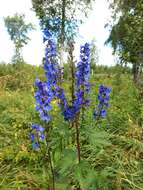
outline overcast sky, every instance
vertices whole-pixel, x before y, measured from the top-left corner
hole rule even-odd
[[[36,31],[30,32],[28,36],[32,39],[31,40],[23,49],[23,54],[24,60],[30,64],[41,64],[41,62],[43,55],[42,34],[40,30],[38,19],[36,18],[35,13],[31,10],[32,6],[31,0],[5,0],[0,2],[0,61],[10,62],[11,59],[14,53],[14,47],[13,43],[12,43],[4,25],[3,17],[5,17],[9,15],[11,16],[17,12],[17,13],[21,13],[25,14],[27,23],[28,22],[32,22],[36,27]],[[84,24],[80,27],[79,32],[79,37],[77,40],[77,46],[76,51],[78,51],[79,45],[79,44],[83,44],[85,42],[90,42],[93,38],[97,41],[96,45],[99,50],[99,64],[110,65],[116,64],[114,62],[114,58],[112,55],[112,50],[110,47],[104,46],[104,43],[108,37],[109,34],[108,29],[105,29],[104,26],[110,18],[110,12],[108,8],[107,0],[96,0],[96,2],[93,7],[93,9],[90,13]]]

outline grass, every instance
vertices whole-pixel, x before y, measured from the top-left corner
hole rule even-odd
[[[86,166],[87,162],[93,167],[89,173],[81,171],[86,174],[83,179],[83,176],[80,170],[77,169],[74,178],[80,181],[81,186],[83,190],[143,190],[143,142],[142,138],[143,114],[143,104],[140,100],[139,95],[139,91],[132,82],[132,78],[129,72],[122,74],[122,68],[106,68],[106,74],[108,71],[108,75],[101,75],[101,71],[104,73],[105,68],[97,67],[96,73],[91,77],[92,90],[90,95],[92,100],[96,101],[98,87],[101,83],[110,86],[112,89],[111,99],[107,119],[103,120],[97,127],[92,119],[92,111],[94,104],[86,113],[86,119],[83,128],[87,128],[86,132],[81,130],[81,134],[89,138],[90,143],[85,143],[83,138],[82,156],[86,162],[80,163]],[[31,144],[28,137],[29,131],[29,127],[32,122],[40,122],[38,115],[35,111],[34,104],[34,81],[37,75],[43,78],[43,72],[41,68],[28,65],[24,65],[19,68],[15,68],[11,65],[0,65],[0,135],[0,189],[5,190],[13,189],[16,190],[47,190],[48,188],[49,174],[48,167],[42,157],[40,151],[31,151]],[[65,128],[67,127],[54,102],[53,101],[54,110],[52,113],[54,120],[55,129],[61,127],[60,133],[63,137],[69,135]],[[77,183],[73,182],[70,187],[65,185],[65,181],[57,177],[57,190],[62,190],[66,189],[71,190],[77,189]],[[64,162],[60,163],[63,167],[59,170],[69,176],[68,168],[70,164],[69,154],[72,158],[72,153],[65,153],[68,155],[63,158]],[[64,86],[69,94],[70,81],[68,79],[68,75],[65,76]],[[90,130],[91,126],[95,127],[95,132],[93,135]],[[92,179],[94,183],[93,187],[88,186],[88,185]],[[74,144],[70,143],[69,147],[74,150]],[[73,175],[69,177],[73,180]],[[57,159],[60,155],[56,155]]]

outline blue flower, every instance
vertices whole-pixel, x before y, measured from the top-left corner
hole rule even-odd
[[[48,29],[45,28],[43,31],[43,35],[44,33],[43,38],[43,42],[47,41],[52,35],[51,34]]]
[[[39,146],[39,140],[43,140],[41,141],[45,140],[45,133],[44,135],[45,130],[41,125],[35,124],[33,124],[31,125],[32,131],[29,136],[32,142],[32,147],[33,149],[37,149]]]
[[[89,83],[90,67],[90,46],[87,42],[85,45],[80,47],[80,60],[77,65],[77,68],[75,76],[76,76],[76,84],[78,88],[81,88],[79,87],[84,86],[88,88],[89,87]]]
[[[75,76],[76,80],[76,84],[75,97],[74,102],[73,100],[72,105],[68,105],[64,92],[64,90],[58,87],[56,90],[57,94],[57,97],[61,100],[60,103],[60,107],[63,109],[62,112],[66,121],[74,120],[74,119],[76,115],[80,110],[83,106],[87,106],[89,105],[89,101],[86,96],[89,92],[90,88],[89,80],[90,68],[90,51],[89,44],[87,43],[83,46],[81,46],[80,51],[80,61],[77,65]]]
[[[40,136],[41,140],[44,140],[45,138],[45,134],[42,133]]]
[[[97,118],[99,114],[97,109],[95,108],[93,112],[93,115],[95,119]]]
[[[45,59],[44,66],[46,76],[48,85],[49,85],[49,87],[54,85],[55,86],[57,82],[58,74],[58,65],[57,60],[56,45],[52,39],[50,39],[46,41],[45,55]]]
[[[74,106],[68,106],[68,108],[67,106],[65,110],[64,108],[63,116],[64,114],[64,118],[67,122],[68,121],[72,120],[75,116],[76,111]]]
[[[101,117],[104,117],[102,118],[106,117],[107,111],[104,109],[102,109],[100,113]]]
[[[48,113],[52,108],[50,104],[50,103],[53,98],[53,93],[54,93],[52,89],[51,88],[51,87],[48,88],[47,82],[43,82],[39,80],[41,79],[36,79],[35,84],[37,88],[36,92],[35,93],[36,105],[36,109],[39,113],[41,118],[43,121],[47,121],[47,123],[50,119],[49,115],[48,114]]]
[[[32,142],[33,141],[35,140],[35,136],[34,133],[31,133],[29,136]]]
[[[52,100],[55,96],[55,89],[57,84],[58,76],[58,65],[56,55],[57,57],[56,50],[56,46],[53,40],[52,39],[52,35],[50,35],[49,31],[45,29],[44,32],[44,40],[46,48],[45,49],[45,57],[44,68],[46,77],[46,81],[42,82],[40,79],[36,79],[35,82],[36,90],[35,94],[36,104],[36,109],[39,113],[40,116],[43,121],[49,122],[51,118],[48,113],[52,108],[52,106],[50,104]]]
[[[69,105],[68,104],[64,91],[64,89],[57,86],[56,89],[55,93],[56,91],[55,95],[60,101],[59,100],[59,105],[61,108],[65,108]]]
[[[32,147],[35,151],[35,149],[39,148],[39,143],[38,142],[34,142],[32,143]]]
[[[102,118],[106,117],[107,113],[107,112],[106,108],[107,109],[109,105],[110,96],[111,88],[109,87],[104,86],[106,85],[100,85],[98,95],[98,99],[99,103],[97,107],[97,108],[94,109],[93,115],[95,119],[99,119],[101,116]]]

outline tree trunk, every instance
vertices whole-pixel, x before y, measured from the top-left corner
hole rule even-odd
[[[75,98],[74,92],[75,86],[75,65],[73,53],[74,49],[74,40],[73,42],[69,42],[69,46],[68,44],[69,48],[69,53],[68,51],[69,55],[69,58],[68,56],[69,61],[69,65],[71,74],[70,78],[71,84],[71,103],[73,103]]]
[[[62,0],[62,18],[61,29],[60,44],[61,44],[60,47],[60,60],[61,74],[61,81],[63,79],[64,71],[64,58],[63,60],[64,54],[64,48],[65,34],[65,10],[66,0]]]
[[[139,64],[135,63],[134,62],[132,70],[133,72],[133,79],[135,83],[138,83],[140,75],[140,68]]]

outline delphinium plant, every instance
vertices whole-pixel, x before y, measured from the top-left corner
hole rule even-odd
[[[108,106],[109,108],[109,104],[110,96],[111,88],[107,87],[104,85],[100,85],[98,95],[98,99],[99,103],[97,107],[94,109],[94,113],[93,114],[96,121],[97,121],[101,118],[102,118],[106,117],[107,111]]]
[[[48,157],[47,162],[48,160],[51,171],[52,181],[53,182],[49,185],[49,189],[56,190],[55,178],[58,174],[56,167],[55,158],[56,151],[60,151],[61,159],[63,158],[62,153],[69,147],[70,141],[69,139],[73,138],[73,134],[69,132],[66,138],[66,143],[60,136],[60,123],[58,129],[51,114],[52,108],[52,101],[56,101],[58,105],[60,111],[61,117],[63,117],[65,121],[65,126],[72,126],[74,132],[76,137],[71,142],[75,141],[72,146],[76,145],[77,159],[79,164],[82,160],[81,153],[81,148],[82,144],[80,141],[80,133],[81,123],[86,119],[84,114],[86,110],[86,107],[90,107],[90,101],[88,96],[90,92],[90,81],[89,83],[90,75],[90,44],[86,43],[80,49],[80,60],[77,64],[75,71],[75,76],[74,97],[72,101],[73,102],[69,102],[64,89],[61,84],[59,73],[60,73],[57,56],[56,44],[48,30],[44,30],[45,57],[44,66],[46,81],[41,81],[38,77],[35,81],[35,85],[36,89],[35,93],[36,105],[36,109],[39,113],[40,118],[43,124],[43,126],[40,124],[32,124],[31,127],[30,139],[31,139],[33,149],[45,149],[41,151],[43,157]],[[99,88],[98,99],[99,103],[95,109],[94,108],[93,117],[97,123],[99,119],[106,117],[107,110],[109,103],[111,89],[102,84]],[[71,131],[71,127],[67,127],[65,130]],[[59,149],[56,148],[59,147]]]

